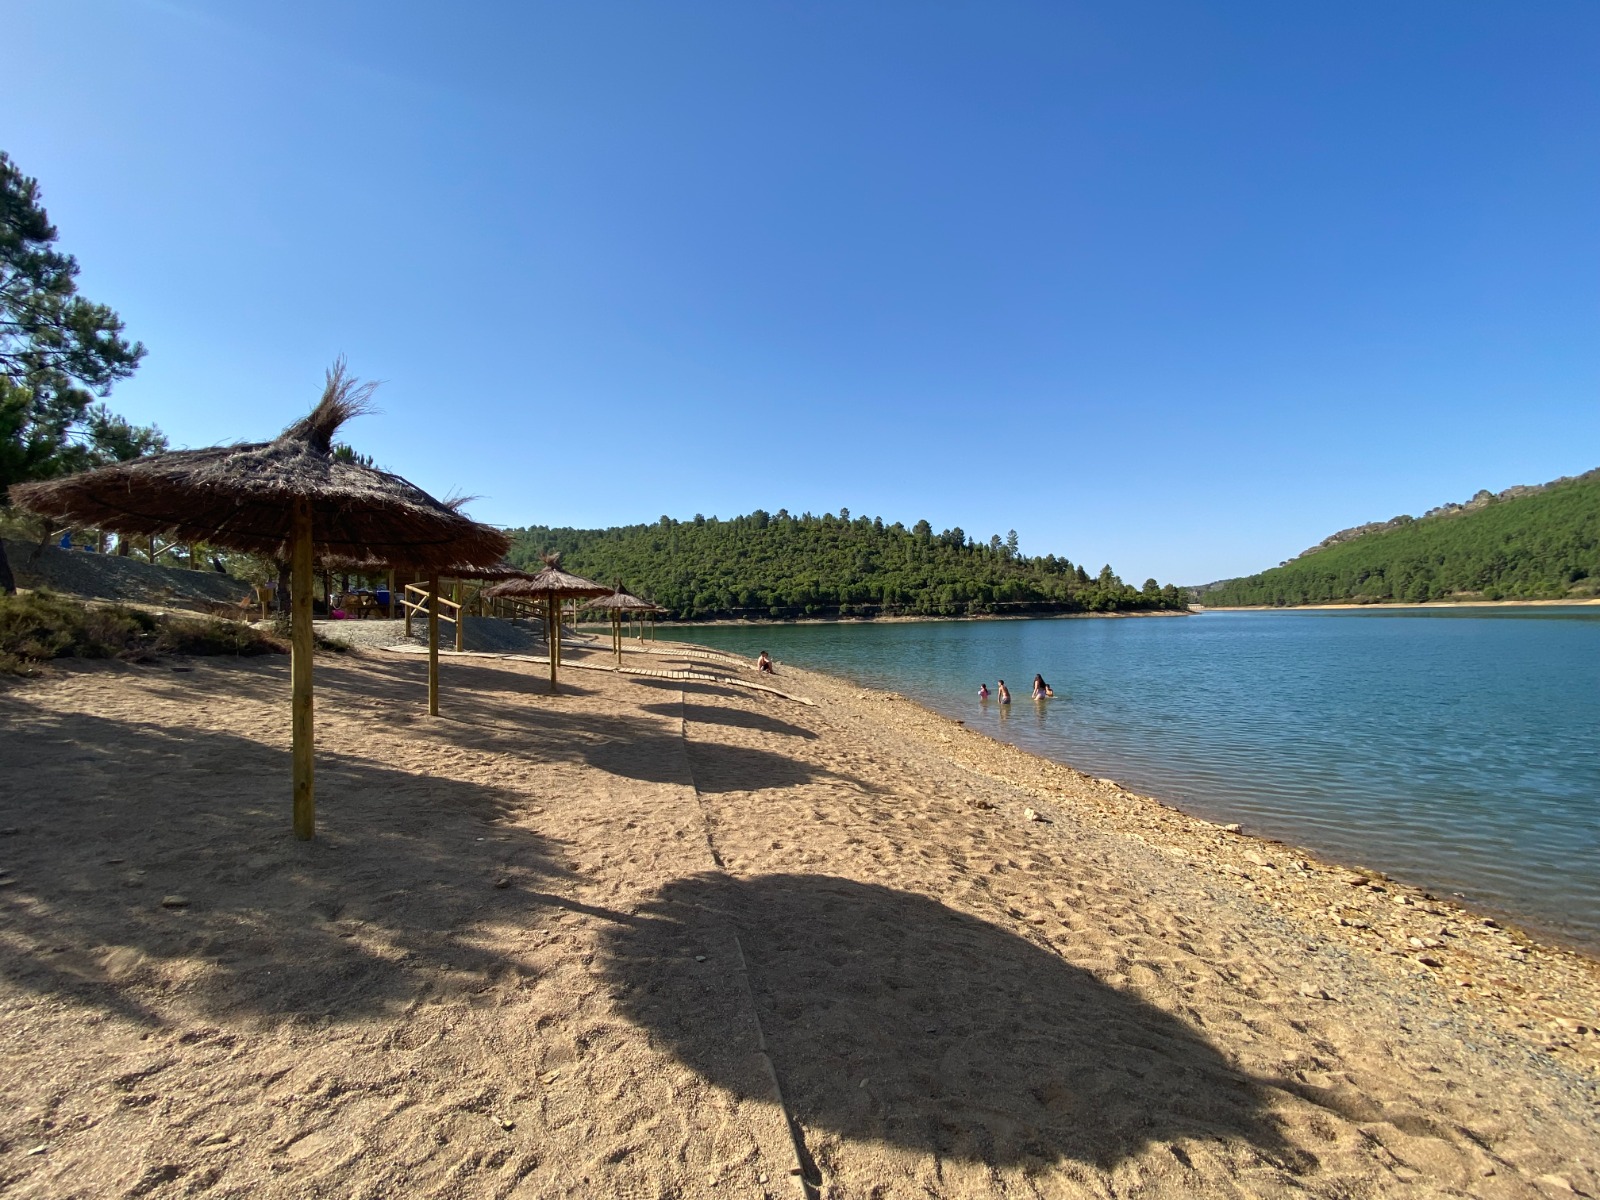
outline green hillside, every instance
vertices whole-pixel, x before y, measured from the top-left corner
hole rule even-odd
[[[597,530],[529,528],[514,531],[513,563],[537,567],[541,553],[559,551],[564,567],[602,582],[624,581],[629,588],[658,602],[678,619],[771,618],[902,615],[953,616],[996,614],[1185,610],[1187,598],[1180,589],[1148,580],[1140,590],[1124,584],[1107,566],[1095,576],[1055,555],[1025,558],[997,537],[986,543],[971,542],[959,528],[935,535],[924,520],[911,529],[866,517],[771,514],[759,511],[727,520],[699,517],[682,522],[663,517],[657,523]]]
[[[1341,541],[1342,534],[1276,569],[1202,588],[1199,597],[1205,605],[1294,605],[1344,601],[1369,603],[1464,599],[1541,599],[1586,598],[1600,594],[1600,470],[1535,488],[1513,488],[1498,496],[1482,493],[1466,506],[1454,505],[1417,519],[1402,518]]]

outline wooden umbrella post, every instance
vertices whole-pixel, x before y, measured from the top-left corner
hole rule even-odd
[[[455,612],[455,649],[458,653],[464,650],[464,626],[465,606],[462,602],[464,598],[463,583],[459,579],[454,582],[453,593],[453,598],[457,606]]]
[[[428,701],[430,716],[438,716],[438,643],[439,599],[440,579],[435,575],[429,579],[428,618]]]
[[[314,645],[312,622],[313,561],[311,504],[308,497],[294,498],[292,509],[291,582],[291,640],[293,828],[297,839],[308,840],[314,838],[315,816],[313,765],[314,722],[313,711],[312,659]]]
[[[550,684],[551,694],[557,691],[557,646],[559,638],[556,625],[557,601],[553,593],[547,596],[547,632]]]

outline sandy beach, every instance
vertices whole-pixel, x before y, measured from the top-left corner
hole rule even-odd
[[[13,1197],[677,1197],[1600,1196],[1600,966],[1402,885],[1224,829],[974,733],[899,697],[781,666],[772,681],[721,655],[660,643],[630,650],[626,665],[659,675],[617,675],[605,655],[576,653],[554,696],[537,661],[447,656],[440,718],[426,716],[423,661],[374,649],[317,660],[318,839],[290,838],[287,659],[55,665],[44,678],[0,683],[0,1010],[7,1102],[0,1110],[0,1192]]]

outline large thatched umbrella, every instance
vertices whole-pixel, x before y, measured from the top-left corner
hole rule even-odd
[[[543,598],[546,603],[547,634],[549,639],[550,682],[552,694],[556,691],[558,666],[560,653],[559,614],[561,601],[570,598],[591,598],[610,594],[613,589],[561,570],[558,554],[544,556],[545,568],[531,577],[508,580],[486,589],[487,596],[527,599]]]
[[[56,518],[133,535],[171,534],[187,540],[287,559],[291,562],[293,775],[294,832],[308,839],[314,834],[312,659],[311,603],[314,560],[335,557],[386,562],[429,570],[454,564],[497,562],[510,546],[505,534],[474,522],[398,476],[333,457],[332,437],[346,420],[367,410],[373,384],[362,385],[347,375],[342,358],[328,373],[322,399],[312,412],[272,441],[159,454],[58,479],[12,487],[11,498],[18,505]]]
[[[666,611],[660,606],[628,593],[619,585],[612,594],[587,602],[582,606],[587,609],[606,611],[610,613],[613,629],[613,647],[617,662],[621,663],[621,646],[622,640],[621,627],[624,617]]]

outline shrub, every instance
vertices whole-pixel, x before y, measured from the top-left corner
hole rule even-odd
[[[278,642],[244,624],[220,619],[179,616],[161,617],[120,605],[91,605],[44,591],[0,597],[0,673],[35,675],[39,663],[61,657],[147,659],[157,653],[204,655],[254,655],[285,652]]]

